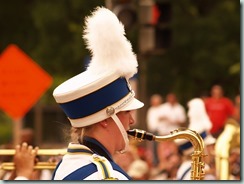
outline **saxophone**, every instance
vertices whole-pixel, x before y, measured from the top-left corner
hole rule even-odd
[[[191,142],[192,146],[193,144],[194,151],[191,158],[192,158],[191,171],[191,180],[203,180],[205,173],[204,169],[205,163],[204,164],[203,159],[206,155],[202,152],[204,152],[204,143],[202,137],[195,131],[188,129],[184,128],[180,128],[171,132],[170,131],[170,135],[161,136],[157,136],[147,132],[143,130],[136,129],[130,130],[127,131],[128,135],[133,136],[136,140],[140,141],[145,140],[154,141],[158,141],[158,142],[171,140],[178,139],[186,139]]]
[[[215,147],[215,154],[216,172],[217,178],[220,180],[229,180],[230,178],[230,166],[229,159],[230,153],[232,149],[239,148],[240,150],[240,126],[237,122],[236,120],[230,118],[227,122],[222,133],[219,136],[216,142]]]

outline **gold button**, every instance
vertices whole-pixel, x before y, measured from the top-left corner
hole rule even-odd
[[[108,107],[106,110],[107,115],[111,116],[112,115],[115,113],[115,109],[112,107]]]

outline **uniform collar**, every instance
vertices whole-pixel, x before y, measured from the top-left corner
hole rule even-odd
[[[95,153],[99,155],[103,156],[109,160],[109,161],[113,161],[111,154],[107,151],[107,150],[100,142],[93,138],[86,136],[85,136],[83,140],[83,144],[89,148]]]

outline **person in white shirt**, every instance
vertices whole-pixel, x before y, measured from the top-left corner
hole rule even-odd
[[[162,105],[163,99],[161,95],[159,94],[153,94],[150,98],[150,107],[148,108],[147,115],[147,127],[148,131],[152,133],[156,133],[158,128],[158,126],[160,122],[159,118],[160,116],[160,105]]]
[[[189,124],[188,128],[197,132],[202,138],[204,142],[205,148],[204,153],[210,157],[210,153],[207,153],[208,149],[207,148],[215,144],[216,139],[210,134],[210,130],[212,126],[211,122],[207,114],[203,100],[199,98],[194,98],[188,102],[188,105],[189,109],[187,114],[189,118]],[[180,140],[176,141],[183,155],[183,161],[179,168],[177,172],[177,180],[191,180],[191,167],[192,162],[191,155],[192,154],[194,150],[192,144],[188,141],[180,139]],[[215,175],[212,171],[210,172],[209,172],[211,168],[208,161],[207,163],[204,159],[205,165],[205,175],[203,180],[214,180],[216,179]]]
[[[161,105],[159,110],[160,112],[160,123],[158,127],[158,131],[159,135],[167,135],[172,131],[177,129],[183,125],[185,122],[186,124],[186,113],[184,107],[179,103],[175,94],[173,93],[169,93],[166,98],[166,102]]]
[[[158,129],[160,125],[160,106],[162,105],[163,101],[163,97],[159,94],[153,94],[150,98],[150,106],[147,111],[146,121],[147,123],[147,127],[148,131],[156,135],[158,134]],[[147,143],[150,151],[151,149],[152,151],[153,157],[152,161],[154,165],[157,165],[158,163],[157,146],[157,142],[154,141],[154,142]]]

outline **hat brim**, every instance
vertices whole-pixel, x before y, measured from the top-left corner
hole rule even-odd
[[[134,99],[132,100],[121,109],[121,111],[126,111],[135,110],[143,107],[144,105],[144,103],[143,103],[137,99],[136,98],[132,98]]]

